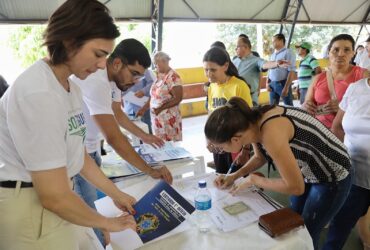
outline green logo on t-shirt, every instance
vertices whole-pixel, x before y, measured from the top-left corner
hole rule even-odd
[[[86,134],[86,130],[85,121],[83,113],[78,113],[80,114],[75,114],[71,116],[68,120],[68,134],[71,135],[75,135],[83,137],[83,141],[85,138]]]

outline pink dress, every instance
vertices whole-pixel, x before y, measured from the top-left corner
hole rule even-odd
[[[339,102],[342,100],[343,96],[347,89],[350,84],[359,80],[363,78],[363,73],[367,70],[357,66],[353,66],[352,70],[345,80],[334,80],[334,87],[337,98]],[[329,90],[326,76],[326,72],[322,72],[322,73],[318,75],[318,79],[313,89],[314,93],[314,101],[317,106],[322,105],[327,103],[330,99],[330,94]],[[316,118],[322,122],[326,127],[331,128],[334,119],[336,114],[332,113],[333,114],[317,115]]]
[[[151,109],[160,107],[170,99],[173,97],[170,92],[173,87],[181,85],[181,80],[179,76],[175,71],[171,69],[167,74],[157,74],[157,79],[155,83],[153,83],[150,91],[151,101],[150,99],[151,117],[152,127],[154,135],[155,135],[166,141],[182,141],[182,120],[180,112],[179,105],[169,108],[163,111],[156,116]]]

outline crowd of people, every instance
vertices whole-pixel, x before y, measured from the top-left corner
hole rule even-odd
[[[145,143],[159,148],[167,141],[182,141],[182,120],[179,105],[183,98],[182,78],[170,65],[171,57],[162,50],[151,56],[143,44],[135,39],[123,39],[114,48],[114,40],[121,35],[105,5],[96,0],[67,0],[50,17],[44,35],[48,56],[40,59],[27,69],[9,86],[0,75],[0,214],[0,249],[40,249],[40,245],[49,249],[84,249],[74,233],[82,227],[92,227],[103,247],[110,242],[109,233],[131,228],[136,231],[136,224],[133,218],[135,199],[117,188],[101,171],[100,142],[102,138],[125,160],[149,176],[172,183],[172,175],[166,166],[152,168],[138,155],[120,128],[124,128]],[[216,172],[220,174],[214,182],[219,189],[229,188],[233,196],[251,186],[290,195],[290,207],[302,216],[313,241],[314,248],[319,249],[320,234],[328,223],[330,228],[323,249],[341,249],[353,227],[358,223],[365,247],[370,248],[369,223],[367,213],[370,203],[370,130],[368,124],[370,117],[370,36],[365,47],[355,47],[355,40],[349,34],[340,34],[334,37],[328,46],[329,66],[324,70],[311,54],[312,46],[306,41],[296,44],[297,54],[301,59],[296,69],[296,54],[286,46],[284,34],[277,34],[272,37],[274,51],[269,60],[264,60],[254,51],[248,35],[242,34],[236,38],[236,55],[232,60],[223,42],[216,41],[203,56],[204,73],[208,80],[206,87],[208,118],[204,128],[208,150],[212,152]],[[111,197],[115,205],[127,213],[118,217],[108,218],[97,213],[94,202],[97,198],[97,189]],[[263,79],[261,73],[268,70],[266,87],[269,92],[270,105],[260,106],[258,100]],[[266,164],[274,165],[279,173],[279,178],[267,178],[254,172]],[[293,107],[292,83],[297,78],[301,107]],[[139,98],[148,97],[141,107],[124,99],[129,91]],[[148,125],[149,133],[137,126],[129,117],[139,117]],[[153,63],[155,71],[149,69]]]

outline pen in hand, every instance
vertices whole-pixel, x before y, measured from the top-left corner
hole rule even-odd
[[[232,163],[229,168],[227,172],[224,177],[225,180],[226,176],[230,175],[235,168],[236,166],[235,162],[232,162]]]

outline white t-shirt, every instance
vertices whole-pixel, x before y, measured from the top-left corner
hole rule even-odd
[[[339,106],[345,112],[342,123],[345,134],[344,142],[348,149],[349,154],[351,158],[351,162],[355,170],[355,178],[354,182],[355,184],[364,188],[370,189],[370,87],[367,82],[367,79],[362,79],[352,84],[350,84]]]
[[[0,101],[0,181],[13,180],[19,180],[31,183],[30,171],[48,170],[66,166],[69,178],[75,175],[82,169],[84,161],[84,139],[86,131],[85,122],[82,110],[82,95],[76,84],[70,83],[70,92],[66,91],[58,81],[51,69],[43,60],[39,60],[20,75]]]
[[[361,68],[365,68],[369,70],[370,70],[370,58],[368,53],[366,52],[368,51],[363,51],[361,54],[361,55],[358,62],[358,66],[363,67]]]
[[[87,152],[90,153],[96,152],[100,147],[100,140],[103,138],[97,125],[91,116],[96,115],[103,114],[107,114],[114,115],[112,108],[112,101],[121,102],[121,90],[119,90],[114,82],[109,80],[106,68],[89,75],[84,81],[74,76],[73,75],[70,79],[77,84],[80,88],[82,92],[84,104],[84,114],[86,118],[87,130],[85,143]]]

